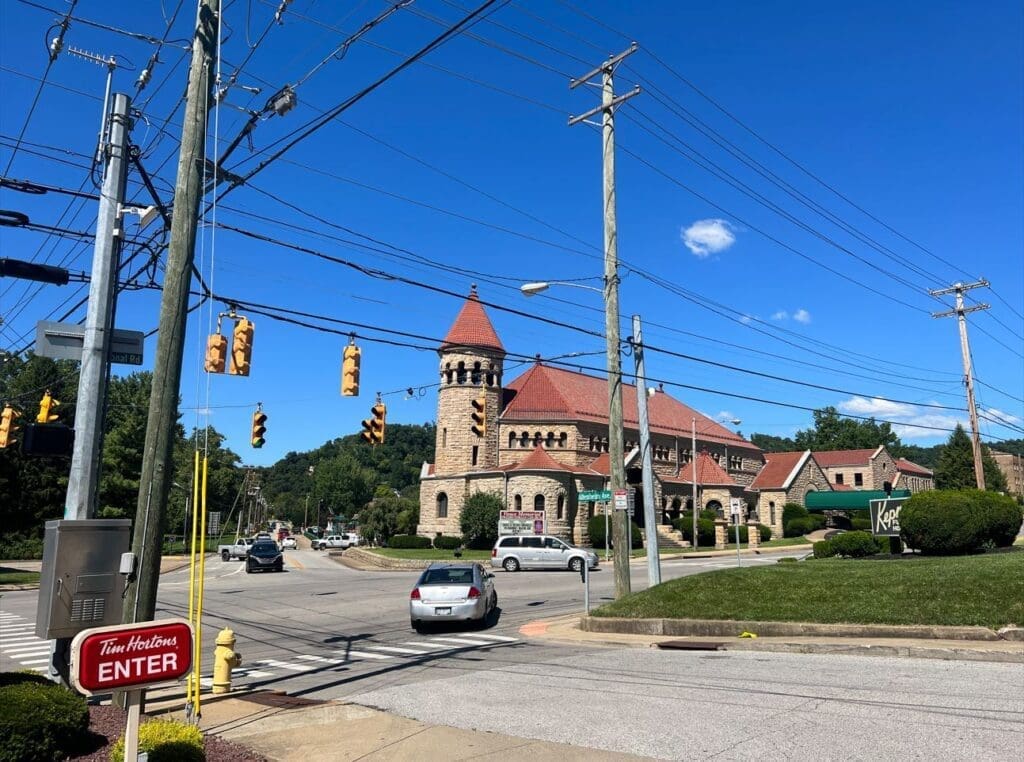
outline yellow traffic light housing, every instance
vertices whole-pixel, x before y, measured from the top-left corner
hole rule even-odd
[[[258,405],[257,409],[252,416],[251,439],[251,444],[253,448],[261,448],[265,443],[265,437],[267,416],[262,410],[262,406]]]
[[[52,412],[52,408],[60,405],[60,402],[52,398],[51,393],[48,389],[40,402],[39,412],[36,419],[37,423],[51,423],[58,420],[58,416]]]
[[[384,442],[386,419],[386,407],[378,397],[376,404],[371,407],[371,418],[362,421],[363,431],[361,435],[362,440],[372,445],[381,444]]]
[[[208,337],[204,367],[207,372],[212,373],[225,373],[227,350],[227,339],[218,332]]]
[[[486,407],[487,399],[485,394],[481,393],[479,397],[473,398],[472,403],[473,411],[472,416],[473,424],[471,428],[474,434],[479,437],[483,437],[486,432]]]
[[[233,333],[233,339],[230,374],[235,375],[248,376],[250,371],[250,364],[252,352],[252,345],[254,334],[254,323],[243,317],[237,320]]]
[[[341,396],[358,396],[359,392],[359,384],[361,351],[359,347],[355,345],[353,338],[344,349],[343,358],[341,388]]]
[[[0,416],[0,448],[5,448],[17,441],[13,436],[19,429],[14,423],[14,419],[21,416],[22,414],[9,405],[5,405]]]

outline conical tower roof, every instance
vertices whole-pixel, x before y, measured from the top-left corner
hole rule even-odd
[[[482,304],[480,303],[475,284],[473,284],[470,293],[440,347],[441,351],[455,347],[465,347],[496,351],[504,354],[504,348]]]

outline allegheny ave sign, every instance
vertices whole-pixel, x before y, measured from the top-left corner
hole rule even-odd
[[[188,673],[192,666],[193,631],[189,622],[179,619],[171,619],[89,629],[78,634],[72,642],[70,677],[76,689],[87,695],[109,692],[118,689],[133,690],[174,681]]]

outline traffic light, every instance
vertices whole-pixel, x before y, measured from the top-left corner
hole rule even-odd
[[[21,413],[15,410],[9,405],[5,405],[0,416],[0,448],[5,448],[17,441],[13,436],[19,429],[14,423],[14,419],[21,416]]]
[[[473,398],[472,403],[473,411],[472,416],[473,424],[471,428],[474,434],[482,438],[486,432],[486,395],[482,393],[479,397]]]
[[[377,403],[371,407],[371,418],[362,421],[362,425],[364,430],[361,435],[362,439],[371,445],[382,444],[384,440],[386,416],[386,406],[378,399]]]
[[[359,383],[361,350],[352,342],[344,348],[341,387],[341,396],[358,396],[359,392]]]
[[[58,416],[51,412],[53,408],[60,405],[59,401],[53,399],[49,390],[47,390],[40,402],[39,412],[36,419],[37,423],[51,423],[58,420]]]
[[[258,406],[252,418],[251,444],[253,448],[261,448],[265,443],[264,435],[266,431],[266,425],[267,415],[262,411],[262,407]]]
[[[227,339],[218,332],[209,336],[208,340],[204,367],[207,372],[212,373],[224,373],[226,364],[227,346]]]
[[[244,317],[237,320],[233,333],[233,338],[230,374],[245,376],[249,376],[254,330],[254,324]]]

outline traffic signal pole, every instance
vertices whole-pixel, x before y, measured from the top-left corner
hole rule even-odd
[[[159,329],[132,547],[139,562],[137,575],[126,588],[124,622],[146,621],[154,618],[161,552],[160,533],[172,477],[172,449],[180,385],[190,283],[193,264],[206,149],[206,129],[210,104],[213,100],[213,71],[220,29],[220,0],[200,0],[189,72],[184,119],[173,203],[173,213],[159,320]]]
[[[102,149],[108,155],[99,204],[96,232],[75,418],[75,436],[66,499],[64,518],[81,520],[94,518],[96,509],[106,391],[109,375],[109,349],[113,325],[116,280],[122,239],[122,213],[128,165],[129,96],[115,92],[110,120],[110,139]]]

